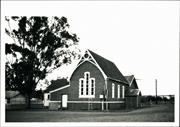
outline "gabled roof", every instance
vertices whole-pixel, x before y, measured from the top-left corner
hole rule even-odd
[[[126,94],[126,96],[141,96],[141,91],[138,89],[129,89]]]
[[[18,96],[19,95],[21,95],[19,91],[17,91],[9,90],[10,91],[6,91],[5,95],[6,93],[5,97],[6,95],[6,98],[14,98]]]
[[[129,75],[131,76],[125,76],[125,77],[129,84],[131,83],[134,77],[134,75]]]
[[[125,77],[129,84],[129,87],[133,88],[138,89],[138,86],[134,75],[129,75],[131,76],[125,76]],[[134,85],[133,83],[134,81]]]
[[[63,79],[52,80],[51,82],[51,86],[50,84],[44,92],[46,93],[53,90],[57,89],[64,86],[68,85],[70,83],[66,80],[68,79],[63,78]]]
[[[138,85],[136,81],[136,77],[135,79],[134,75],[129,75],[131,76],[125,76],[125,77],[129,84],[129,87],[133,89],[138,89]]]
[[[113,80],[117,80],[126,84],[128,84],[127,80],[125,78],[119,70],[114,63],[99,55],[95,53],[90,50],[88,50],[93,57],[96,61],[97,63],[103,71],[107,77]]]

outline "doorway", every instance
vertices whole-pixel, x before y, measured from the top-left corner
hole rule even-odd
[[[62,95],[62,108],[67,108],[68,95]]]

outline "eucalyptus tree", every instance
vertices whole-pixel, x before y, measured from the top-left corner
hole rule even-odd
[[[57,16],[49,17],[31,17],[21,16],[23,17],[15,16],[10,17],[4,17],[8,25],[5,29],[7,35],[13,39],[12,43],[6,42],[5,50],[6,52],[6,56],[10,56],[13,58],[13,62],[8,60],[6,62],[6,89],[15,89],[24,95],[27,99],[28,108],[30,108],[30,100],[33,93],[39,81],[44,79],[48,73],[52,72],[55,69],[66,63],[71,63],[72,59],[80,56],[76,50],[72,50],[72,47],[78,45],[79,39],[76,34],[69,32],[69,24],[66,17],[55,17]],[[12,22],[18,26],[15,28],[12,27]]]

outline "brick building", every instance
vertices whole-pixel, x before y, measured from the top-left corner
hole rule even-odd
[[[126,92],[126,108],[137,108],[141,107],[141,95],[142,97],[141,92],[139,89],[135,78],[134,75],[129,75],[131,76],[125,76],[125,77],[129,84],[129,87],[127,91]]]
[[[49,106],[49,109],[58,109],[81,110],[115,110],[124,109],[127,107],[126,102],[126,98],[127,94],[132,94],[129,92],[127,92],[131,89],[136,89],[136,88],[131,87],[129,82],[127,80],[122,74],[114,63],[93,52],[87,49],[78,64],[76,68],[73,72],[70,78],[69,82],[64,79],[63,79],[57,83],[57,82],[48,87],[44,96],[44,101],[45,106]]]

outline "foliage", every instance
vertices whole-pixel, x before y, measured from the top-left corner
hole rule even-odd
[[[142,103],[146,103],[150,102],[155,103],[157,99],[158,104],[159,103],[162,102],[166,102],[170,100],[166,97],[164,95],[163,97],[159,96],[158,95],[156,99],[156,96],[152,96],[148,95],[150,96],[141,96],[141,101]]]
[[[6,88],[9,89],[13,88],[19,90],[22,94],[27,95],[30,100],[31,95],[39,81],[45,78],[48,73],[61,66],[62,64],[71,63],[72,59],[78,56],[77,52],[71,50],[71,47],[78,44],[79,39],[76,34],[72,34],[68,31],[69,25],[65,17],[60,18],[55,16],[50,18],[46,17],[25,17],[27,16],[20,17],[15,16],[11,17],[5,17],[8,24],[9,28],[5,28],[5,32],[13,39],[14,43],[6,43],[5,51],[7,55],[10,54],[15,59],[12,63],[8,61],[6,63]],[[12,29],[10,23],[14,21],[17,25],[17,29]]]

